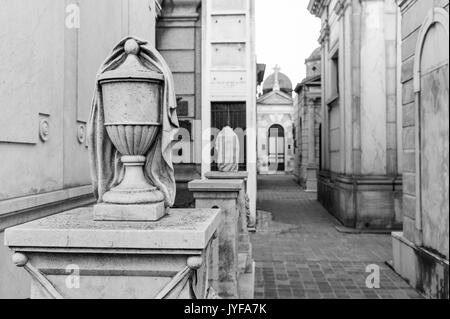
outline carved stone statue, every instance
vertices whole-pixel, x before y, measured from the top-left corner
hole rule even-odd
[[[239,138],[230,126],[225,126],[219,133],[216,140],[216,149],[218,153],[217,161],[219,170],[221,172],[237,172],[239,169],[239,150],[240,152]]]
[[[156,49],[146,42],[132,37],[127,37],[120,42],[102,65],[97,76],[97,83],[94,94],[88,130],[88,137],[91,170],[94,192],[99,204],[94,207],[95,220],[157,220],[165,214],[167,208],[173,205],[176,191],[176,187],[172,162],[172,151],[173,137],[178,129],[178,121],[176,113],[176,100],[172,75],[168,66]]]

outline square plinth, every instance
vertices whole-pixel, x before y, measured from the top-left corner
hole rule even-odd
[[[129,205],[119,204],[110,204],[106,203],[98,204],[94,206],[94,220],[97,221],[157,221],[161,219],[166,213],[166,209],[163,201],[158,203],[148,204]]]
[[[220,209],[171,209],[166,216],[155,222],[94,221],[93,207],[86,207],[65,212],[10,228],[5,231],[5,244],[11,248],[30,247],[64,248],[119,249],[204,249],[219,226],[220,220]]]

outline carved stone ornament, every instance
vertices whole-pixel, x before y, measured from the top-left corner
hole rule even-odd
[[[40,139],[44,142],[46,142],[49,138],[50,128],[49,121],[46,119],[42,119],[40,122],[39,129],[39,133]]]
[[[216,140],[216,147],[218,154],[217,160],[219,171],[224,172],[237,172],[239,169],[239,156],[240,146],[238,137],[231,127],[226,126],[219,133]]]
[[[88,140],[90,147],[90,162],[95,195],[99,204],[111,204],[93,207],[96,220],[157,220],[165,214],[166,208],[173,205],[176,189],[172,159],[173,138],[179,126],[176,111],[177,106],[172,75],[166,62],[154,47],[144,41],[131,37],[127,37],[119,43],[101,67],[97,77],[97,82],[88,129]]]
[[[81,144],[85,143],[86,137],[86,126],[84,124],[80,124],[77,129],[77,138],[79,143]]]

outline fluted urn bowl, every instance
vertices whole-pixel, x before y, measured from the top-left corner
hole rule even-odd
[[[145,176],[143,169],[146,159],[146,155],[154,144],[161,127],[162,92],[163,86],[163,75],[142,65],[136,55],[138,53],[139,47],[135,41],[131,40],[125,44],[125,50],[128,55],[123,64],[115,70],[106,72],[99,77],[104,114],[104,123],[109,137],[115,147],[122,156],[121,160],[125,167],[125,174],[120,184],[112,189],[103,196],[103,202],[118,204],[133,204],[159,202],[164,199],[162,193],[157,190]]]

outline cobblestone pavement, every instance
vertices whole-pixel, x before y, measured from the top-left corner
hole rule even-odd
[[[338,232],[335,227],[338,223],[316,200],[316,195],[303,192],[292,176],[265,176],[258,179],[258,219],[257,232],[251,235],[254,259],[256,263],[255,298],[355,298],[359,299],[374,298],[420,298],[422,297],[391,269],[384,262],[392,259],[391,236],[386,234],[346,234]],[[380,269],[380,289],[370,289],[366,287],[366,279],[370,274],[365,271],[368,265],[377,265]]]

